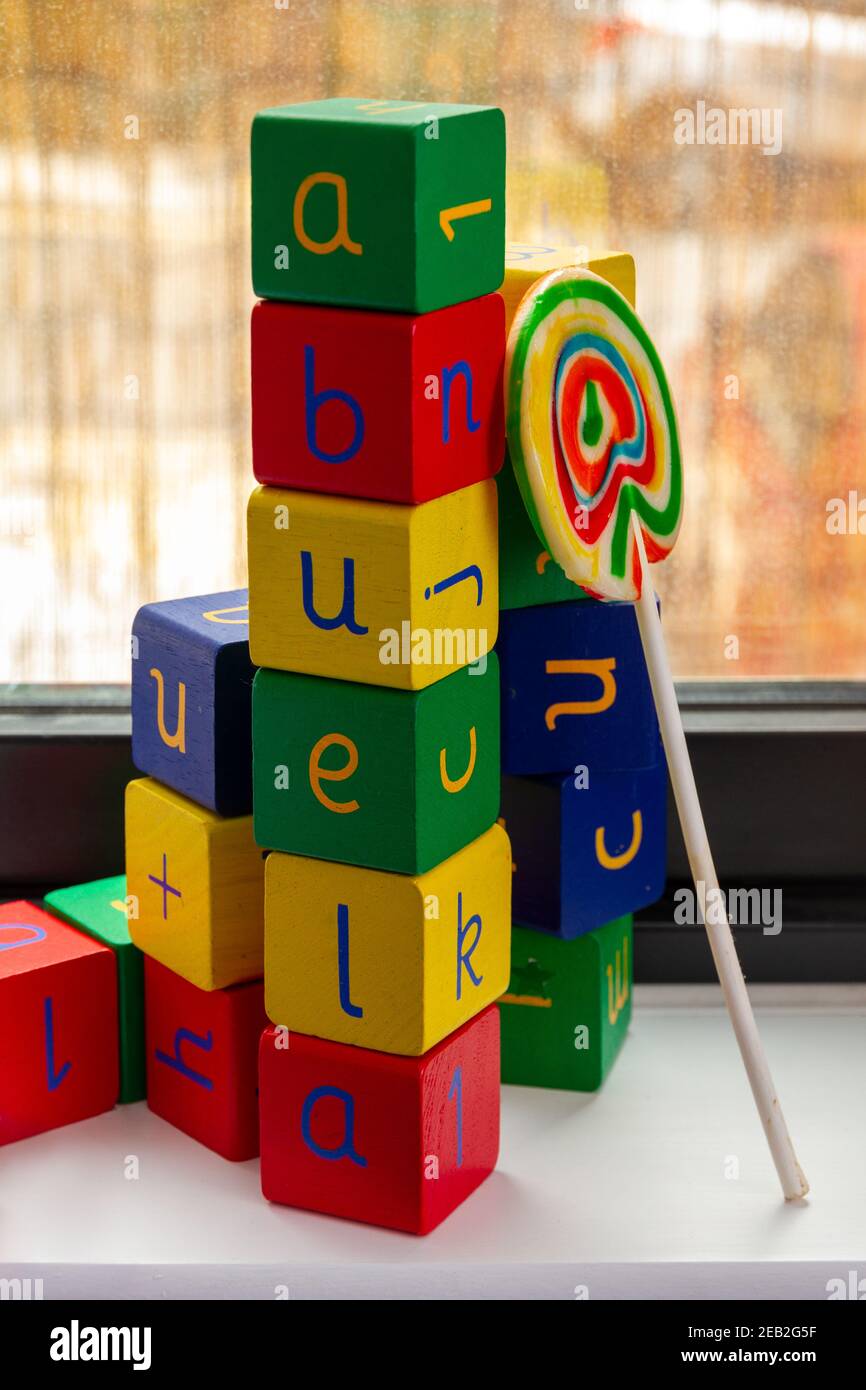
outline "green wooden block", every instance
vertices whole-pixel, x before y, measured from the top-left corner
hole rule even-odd
[[[257,671],[253,691],[254,834],[264,848],[410,874],[425,872],[485,832],[495,822],[499,807],[499,670],[494,654],[474,667],[466,667],[420,691],[413,692],[266,669]]]
[[[579,586],[569,579],[561,568],[549,554],[535,532],[521,497],[510,460],[507,456],[504,466],[497,476],[499,507],[499,593],[501,609],[511,609],[590,598]]]
[[[601,1086],[625,1038],[631,1014],[633,925],[630,914],[571,941],[527,928],[512,928],[512,971],[508,992],[500,998],[502,1082],[579,1091],[595,1091]]]
[[[260,297],[417,312],[431,311],[498,290],[504,274],[505,121],[499,108],[422,102],[375,101],[353,98],[336,98],[262,110],[255,116],[251,132],[253,289]]]
[[[124,875],[119,875],[53,891],[45,896],[45,904],[53,913],[113,950],[117,959],[120,1080],[119,1103],[129,1103],[146,1098],[146,1077],[144,1031],[143,956],[130,940],[126,912],[126,880]]]

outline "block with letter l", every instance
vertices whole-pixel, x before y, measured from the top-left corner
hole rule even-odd
[[[299,1032],[385,1052],[419,1056],[492,1002],[506,987],[509,967],[511,860],[507,835],[495,824],[484,835],[423,875],[409,876],[279,853],[268,855],[266,873],[265,948],[266,1010],[272,1021]]]
[[[223,816],[241,815],[251,811],[250,711],[253,670],[249,659],[247,590],[237,590],[147,604],[137,612],[132,631],[132,751],[135,767]]]
[[[145,962],[148,1105],[157,1115],[227,1159],[239,1161],[255,1157],[259,1151],[257,1084],[258,1041],[267,1022],[263,1005],[263,986],[258,982],[204,992],[148,957]]]
[[[126,788],[126,862],[130,936],[141,950],[201,989],[212,990],[259,978],[262,974],[264,867],[262,854],[253,837],[252,817],[221,818],[150,778],[131,781]]]
[[[585,600],[503,611],[497,650],[500,662],[502,707],[502,771],[513,774],[541,774],[561,772],[585,763],[594,771],[653,767],[660,759],[660,736],[650,684],[632,604]]]
[[[274,1027],[263,1032],[260,1048],[261,1174],[263,1195],[271,1201],[418,1234],[429,1233],[486,1179],[497,1163],[499,1137],[499,1020],[496,1007],[490,1007],[420,1057],[398,1057],[293,1033],[287,1037]]]
[[[425,315],[388,314],[267,301],[256,305],[252,314],[252,423],[253,465],[256,479],[268,485],[402,503],[421,503],[493,476],[501,466],[504,443],[503,367],[505,342],[502,298],[494,294]]]
[[[495,642],[498,622],[498,583],[496,483],[490,479],[415,507],[260,487],[250,497],[248,512],[251,654],[255,665],[403,689],[421,689],[485,655]]]
[[[113,951],[27,901],[14,901],[0,907],[0,1146],[111,1110],[119,1095],[117,1000],[117,972]]]
[[[254,781],[254,825],[257,842],[266,848],[410,874],[427,871],[488,829],[497,817],[499,805],[499,684],[497,659],[492,652],[480,666],[464,668],[416,693],[264,669],[257,672],[253,702]]]
[[[424,313],[496,291],[502,281],[504,260],[505,116],[498,108],[424,102],[334,98],[262,110],[254,118],[251,135],[253,284],[256,295],[270,299],[301,300]]]

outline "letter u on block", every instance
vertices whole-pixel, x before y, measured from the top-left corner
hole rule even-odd
[[[637,810],[632,813],[632,837],[631,842],[625,851],[618,855],[609,855],[605,845],[605,828],[601,826],[597,827],[595,833],[595,851],[598,862],[604,868],[610,870],[618,870],[628,865],[636,856],[641,846],[643,832],[641,811]]]
[[[559,703],[549,706],[545,714],[545,722],[548,729],[552,731],[559,716],[566,714],[594,714],[603,712],[612,706],[616,697],[616,682],[613,673],[616,663],[615,658],[598,659],[578,659],[550,660],[545,663],[546,674],[583,674],[596,676],[602,682],[602,693],[596,700]]]
[[[441,748],[439,757],[440,777],[443,786],[448,793],[457,793],[467,786],[475,769],[477,753],[477,742],[476,727],[472,726],[469,732],[469,739],[470,749],[468,765],[464,773],[455,780],[450,778],[447,771],[447,749]]]
[[[185,753],[185,711],[186,687],[184,682],[178,682],[177,712],[176,729],[174,735],[167,732],[165,721],[165,690],[163,673],[155,667],[149,671],[149,675],[157,682],[157,724],[160,737],[166,746],[177,748],[179,752]]]

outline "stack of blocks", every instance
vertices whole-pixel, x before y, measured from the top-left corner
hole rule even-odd
[[[666,771],[652,696],[632,605],[597,601],[582,594],[546,552],[529,521],[509,460],[499,477],[502,727],[502,821],[510,835],[514,853],[512,978],[501,1004],[503,1082],[592,1091],[601,1085],[625,1037],[631,1012],[632,912],[658,899],[665,881]],[[508,329],[523,295],[540,275],[575,262],[575,249],[522,245],[508,247],[503,295]],[[632,257],[614,253],[581,263],[613,284],[633,305],[636,293]]]
[[[252,320],[253,464],[259,486],[249,503],[250,651],[257,667],[253,703],[254,837],[266,851],[264,1003],[272,1024],[260,1041],[262,1191],[273,1201],[419,1233],[430,1231],[491,1173],[498,1153],[500,1051],[496,1001],[509,977],[511,862],[508,838],[499,826],[499,672],[492,649],[498,624],[496,474],[503,456],[503,302],[505,138],[503,114],[493,108],[337,99],[267,110],[255,117],[252,139],[254,310]]]

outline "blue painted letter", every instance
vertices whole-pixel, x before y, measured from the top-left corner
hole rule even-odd
[[[173,1054],[169,1055],[158,1049],[154,1050],[157,1060],[172,1068],[191,1081],[209,1091],[213,1090],[213,1080],[201,1073],[195,1071],[185,1063],[181,1055],[181,1047],[185,1041],[209,1053],[213,1046],[213,1033],[209,1030],[206,1036],[202,1037],[185,1028],[180,1028],[175,1033]]]
[[[463,1119],[462,1096],[462,1069],[459,1065],[455,1070],[451,1085],[448,1094],[448,1100],[456,1099],[456,1141],[457,1167],[461,1167],[463,1162]]]
[[[471,957],[479,942],[482,930],[482,921],[480,915],[475,914],[464,924],[462,920],[462,893],[458,893],[457,948],[457,968],[456,997],[459,1002],[461,998],[462,984],[462,972],[464,968],[475,986],[479,986],[484,976],[476,976],[471,963]],[[475,931],[471,944],[464,953],[463,944],[465,936],[474,925]]]
[[[363,1009],[353,1004],[350,995],[349,938],[349,910],[347,904],[338,904],[337,914],[338,928],[338,965],[340,1005],[344,1012],[351,1017],[363,1018]]]
[[[359,450],[364,438],[364,414],[359,404],[349,393],[336,389],[327,389],[317,393],[315,389],[315,350],[310,346],[305,346],[304,353],[305,375],[305,413],[307,446],[319,460],[329,464],[339,464],[349,461]],[[317,417],[319,409],[330,401],[342,401],[351,411],[354,422],[354,433],[351,443],[341,451],[330,453],[320,448],[317,443]]]
[[[71,1062],[67,1061],[61,1068],[59,1072],[55,1072],[53,1014],[53,1002],[51,997],[46,997],[44,1001],[44,1017],[47,1072],[47,1082],[49,1091],[54,1091],[61,1085],[71,1068]]]
[[[343,558],[343,576],[344,592],[342,606],[334,618],[325,618],[318,614],[315,608],[313,593],[313,578],[312,553],[308,551],[301,551],[302,593],[303,608],[308,619],[316,626],[324,630],[334,630],[344,625],[354,635],[365,635],[369,629],[357,623],[354,615],[355,597],[355,561],[350,558]]]
[[[15,949],[33,944],[46,938],[48,932],[43,927],[28,923],[5,923],[0,923],[0,931],[26,931],[33,934],[20,940],[0,943],[0,951]]]
[[[333,1086],[319,1086],[309,1093],[304,1102],[301,1121],[302,1136],[309,1148],[318,1156],[328,1160],[337,1160],[346,1156],[359,1166],[366,1167],[367,1160],[356,1153],[353,1147],[354,1132],[354,1099],[351,1094]],[[324,1148],[313,1139],[310,1129],[310,1123],[313,1109],[318,1100],[328,1096],[333,1097],[341,1101],[344,1107],[344,1136],[341,1144],[335,1148]]]
[[[470,366],[464,361],[459,361],[449,368],[442,368],[442,438],[444,443],[450,443],[451,427],[450,415],[451,395],[451,386],[455,377],[461,376],[465,379],[466,401],[466,424],[469,433],[475,433],[480,427],[481,421],[473,418],[472,407],[473,378]]]

